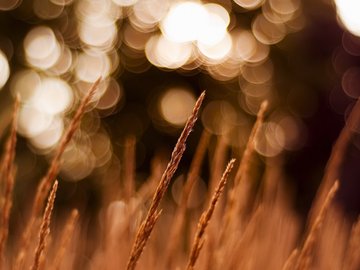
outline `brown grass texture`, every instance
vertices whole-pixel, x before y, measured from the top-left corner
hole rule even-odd
[[[262,104],[246,145],[236,147],[229,143],[227,135],[216,135],[204,130],[198,142],[189,169],[182,168],[172,186],[171,181],[185,151],[187,139],[197,120],[204,97],[202,93],[177,142],[170,157],[161,151],[156,152],[147,175],[138,177],[136,170],[136,138],[130,136],[125,138],[118,179],[106,179],[110,174],[105,174],[102,179],[110,180],[99,188],[100,200],[99,211],[91,215],[83,208],[61,211],[57,211],[52,219],[52,213],[58,183],[55,179],[61,167],[61,157],[78,126],[100,81],[99,79],[89,91],[80,104],[69,126],[60,142],[47,172],[36,191],[35,201],[24,202],[31,207],[20,220],[17,213],[12,213],[14,181],[16,168],[21,169],[20,159],[15,162],[17,104],[14,109],[13,120],[3,152],[0,166],[1,208],[0,248],[1,262],[0,269],[50,269],[59,270],[82,269],[97,270],[134,269],[159,270],[182,269],[217,270],[239,269],[296,270],[318,269],[323,270],[358,270],[360,266],[360,224],[359,219],[354,223],[344,215],[335,198],[340,182],[335,180],[354,127],[359,124],[360,114],[356,106],[334,149],[327,167],[326,172],[307,225],[303,230],[305,221],[294,209],[294,196],[283,168],[286,156],[281,154],[276,157],[261,157],[256,150],[256,144],[260,136],[259,129],[266,120],[267,101]],[[13,220],[25,222],[11,227]],[[227,160],[231,160],[224,171]],[[237,165],[235,158],[242,161]],[[186,181],[182,184],[183,175]]]
[[[83,116],[91,100],[101,81],[100,77],[91,87],[88,92],[84,97],[76,111],[67,129],[62,137],[56,150],[54,156],[52,160],[49,168],[46,174],[42,179],[38,185],[29,220],[25,226],[22,235],[20,242],[20,249],[17,256],[16,260],[15,265],[18,265],[15,268],[21,267],[22,261],[24,258],[24,253],[26,253],[32,233],[34,225],[44,206],[46,195],[49,191],[51,186],[55,180],[55,178],[58,173],[60,167],[61,159],[62,155],[73,136],[78,127]]]

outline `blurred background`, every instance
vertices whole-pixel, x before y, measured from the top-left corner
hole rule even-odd
[[[149,174],[153,157],[160,154],[168,157],[198,97],[203,90],[207,91],[200,118],[189,141],[186,153],[175,178],[186,173],[203,128],[213,135],[202,179],[205,187],[212,156],[220,139],[230,153],[239,153],[243,150],[261,102],[266,99],[270,106],[256,149],[261,160],[281,159],[284,178],[293,189],[296,209],[303,214],[307,212],[320,182],[333,144],[346,121],[346,117],[360,94],[360,2],[356,0],[287,0],[243,0],[199,1],[149,0],[0,0],[0,135],[3,146],[11,119],[14,97],[19,93],[21,104],[18,122],[19,141],[17,148],[17,181],[15,193],[15,207],[20,213],[22,203],[32,197],[37,183],[45,172],[54,150],[78,104],[93,82],[100,76],[104,78],[78,131],[65,153],[60,175],[59,204],[65,207],[82,201],[95,208],[102,199],[98,190],[105,186],[118,185],[123,177],[126,141],[129,136],[136,139],[136,182],[141,183]],[[338,196],[350,214],[355,214],[360,208],[359,183],[359,141],[353,140],[342,172],[344,184]]]

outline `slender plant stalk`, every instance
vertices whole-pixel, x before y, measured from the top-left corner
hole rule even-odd
[[[34,216],[38,216],[42,209],[47,194],[58,172],[60,165],[61,158],[66,148],[73,136],[75,132],[78,128],[83,115],[85,114],[86,110],[94,95],[99,85],[101,78],[99,78],[91,87],[86,95],[81,102],[68,128],[65,132],[56,150],[56,151],[46,175],[41,181],[38,187],[35,198],[32,213]]]
[[[211,196],[217,184],[218,179],[220,179],[225,167],[226,163],[226,156],[227,144],[226,144],[224,136],[218,136],[217,139],[215,150],[211,161],[210,161],[212,170],[211,168],[210,175],[211,173],[209,184],[209,191],[208,196],[209,194],[208,201],[212,200],[211,199]]]
[[[1,223],[0,232],[0,268],[1,270],[4,262],[4,256],[9,229],[9,224],[10,214],[12,206],[12,199],[15,176],[14,169],[14,163],[17,137],[16,134],[17,118],[19,107],[19,96],[17,96],[15,101],[11,127],[10,134],[6,143],[6,152],[4,160],[4,168],[5,184],[4,203],[2,207]]]
[[[174,219],[173,225],[170,232],[169,241],[167,241],[167,246],[165,256],[165,264],[167,269],[173,268],[171,265],[176,255],[176,248],[178,247],[181,234],[185,219],[187,204],[193,187],[199,176],[202,165],[206,151],[210,138],[210,134],[204,129],[191,164],[187,179],[182,191],[181,196],[180,202],[175,214]]]
[[[348,247],[346,251],[344,262],[344,270],[354,270],[359,269],[360,265],[360,217],[357,222],[353,225],[350,236],[349,241]]]
[[[135,188],[134,178],[135,168],[135,148],[136,142],[135,137],[131,136],[130,136],[126,138],[125,145],[124,158],[123,156],[124,164],[124,180],[125,200],[129,201],[132,196],[133,196]]]
[[[56,270],[60,269],[61,264],[63,260],[66,250],[73,236],[75,228],[79,215],[79,213],[77,209],[73,209],[70,215],[65,224],[64,229],[61,234],[61,237],[59,243],[60,243],[56,250],[56,254],[54,256],[53,262],[51,266],[52,269]]]
[[[225,136],[217,136],[217,140],[213,156],[210,162],[211,166],[209,186],[208,190],[206,203],[210,202],[212,198],[212,195],[216,187],[218,181],[221,177],[226,165],[226,151],[228,150],[228,146],[225,140]],[[214,213],[215,217],[212,218],[213,221],[211,226],[208,229],[206,251],[203,251],[206,257],[205,262],[205,268],[209,270],[213,269],[217,262],[217,258],[218,257],[214,256],[219,237],[218,232],[219,226],[222,226],[221,218],[223,214],[219,211]],[[225,202],[225,195],[222,200],[221,198],[218,203],[218,208],[223,209]]]
[[[259,129],[261,126],[264,120],[265,113],[268,107],[268,101],[264,100],[266,101],[263,101],[260,107],[259,111],[257,115],[257,119],[253,127],[251,132],[241,161],[234,180],[235,184],[234,183],[235,187],[238,185],[242,178],[248,171],[249,166],[250,162],[249,162],[254,151],[255,144]]]
[[[18,269],[17,266],[20,266],[24,256],[29,244],[29,240],[31,237],[34,224],[38,216],[40,216],[47,194],[59,170],[62,155],[73,136],[79,125],[83,115],[85,114],[86,109],[91,101],[92,98],[100,83],[101,79],[100,77],[91,87],[88,92],[84,97],[79,106],[69,126],[65,132],[57,148],[49,168],[46,174],[42,179],[39,185],[38,185],[29,220],[25,226],[20,240],[19,246],[20,248],[15,260],[15,269]]]
[[[162,175],[162,173],[166,167],[165,166],[164,162],[156,158],[152,162],[152,171],[150,176],[145,182],[139,189],[136,193],[136,200],[132,201],[127,210],[127,224],[121,227],[120,231],[118,231],[118,235],[123,235],[126,231],[130,231],[130,227],[131,227],[136,216],[141,210],[141,206],[150,200],[156,189],[158,180]]]
[[[296,247],[291,253],[287,260],[286,261],[282,269],[283,270],[293,270],[296,264],[298,258],[299,252],[299,251]]]
[[[58,187],[58,183],[55,179],[55,182],[51,190],[46,207],[44,213],[40,229],[39,236],[39,240],[38,244],[36,248],[34,260],[31,270],[38,270],[40,265],[41,257],[46,247],[47,239],[48,236],[50,232],[50,224],[52,212],[56,195],[57,187]]]
[[[169,162],[158,185],[154,195],[149,209],[146,218],[140,226],[137,233],[135,238],[127,265],[127,269],[131,270],[135,269],[137,263],[150,236],[157,219],[160,214],[158,208],[163,197],[177,168],[186,147],[186,142],[187,138],[192,130],[195,123],[197,119],[199,110],[205,96],[205,92],[203,92],[198,99],[193,110],[192,114],[189,118],[179,138],[173,151]]]
[[[210,138],[210,134],[205,130],[204,130],[194,156],[188,175],[187,180],[184,186],[180,201],[180,207],[178,208],[186,208],[190,195],[190,194],[195,183],[198,179],[203,162],[207,147],[209,143]]]
[[[222,246],[220,250],[223,256],[219,260],[220,265],[226,264],[230,266],[224,269],[236,269],[239,263],[247,260],[251,260],[252,258],[248,256],[250,247],[254,250],[254,239],[260,227],[263,215],[264,215],[264,205],[259,205],[252,213],[248,223],[246,225],[242,234],[237,231],[231,232],[235,234],[232,239],[227,244],[227,246]]]
[[[349,116],[347,122],[341,132],[333,147],[330,157],[327,163],[324,176],[321,182],[314,200],[310,215],[310,223],[314,222],[321,208],[322,203],[331,187],[335,181],[340,177],[340,169],[344,161],[344,157],[348,146],[354,134],[354,129],[360,125],[360,99],[358,99]]]
[[[235,159],[232,159],[228,164],[226,169],[218,185],[215,190],[215,192],[208,208],[201,216],[195,236],[191,250],[186,270],[190,270],[194,269],[197,260],[204,243],[204,235],[207,227],[212,216],[219,198],[223,191],[229,175],[235,163]]]
[[[181,267],[191,270],[195,268],[211,270],[222,269],[263,269],[308,270],[314,267],[340,267],[344,270],[357,270],[360,266],[360,219],[354,224],[350,234],[350,228],[339,222],[339,215],[326,221],[339,185],[337,178],[347,149],[354,133],[353,128],[360,125],[360,99],[352,111],[347,125],[341,133],[334,147],[313,207],[310,212],[307,230],[302,237],[303,243],[288,255],[299,232],[298,219],[290,213],[281,182],[281,176],[277,165],[282,164],[281,159],[268,159],[263,187],[253,198],[248,195],[250,183],[250,162],[254,154],[259,129],[263,123],[267,102],[261,105],[257,119],[249,137],[242,159],[235,174],[234,185],[226,197],[221,197],[235,162],[234,158],[230,161],[222,174],[226,149],[219,136],[218,144],[210,164],[213,187],[208,190],[208,205],[201,215],[200,220],[190,220],[190,233],[185,237],[194,236],[188,259],[186,258],[183,249],[179,248],[187,219],[187,205],[192,189],[198,178],[208,146],[210,135],[204,131],[199,142],[181,193],[180,203],[173,215],[159,224],[164,226],[152,236],[154,228],[161,214],[160,205],[186,148],[186,141],[197,120],[200,108],[204,98],[204,92],[199,98],[177,142],[167,165],[165,159],[154,159],[151,177],[137,192],[135,186],[135,139],[131,137],[126,138],[123,156],[124,164],[124,207],[115,208],[116,216],[109,221],[99,222],[104,231],[103,244],[98,245],[97,238],[76,238],[80,247],[77,252],[81,256],[69,257],[67,250],[74,233],[79,214],[77,210],[73,210],[58,233],[58,243],[51,244],[50,225],[58,184],[55,179],[61,165],[61,156],[79,125],[82,117],[101,79],[99,79],[80,103],[73,119],[60,142],[48,171],[38,186],[28,220],[20,230],[22,236],[17,244],[7,243],[15,175],[16,122],[19,103],[18,98],[14,107],[13,120],[0,166],[0,194],[0,270],[9,267],[15,270],[26,269],[29,265],[31,270],[40,270],[46,267],[57,270],[73,262],[73,269],[81,269],[85,267],[110,270],[125,267],[129,270],[134,270],[141,257],[143,265],[150,269],[177,269]],[[134,227],[143,211],[144,205],[150,206],[135,235]],[[47,250],[49,245],[54,246],[54,252],[51,258]],[[142,255],[146,245],[149,250]],[[314,257],[319,248],[319,257]],[[155,235],[155,241],[148,240]],[[215,212],[215,208],[223,211]]]
[[[321,229],[325,216],[330,205],[337,191],[339,186],[339,182],[335,180],[335,182],[328,193],[316,218],[310,229],[310,230],[302,248],[300,251],[298,260],[297,269],[301,270],[305,270],[309,269],[311,263],[312,257],[312,252],[315,244],[318,238],[320,229]]]
[[[261,105],[259,111],[257,115],[257,119],[253,127],[251,132],[243,154],[241,161],[234,179],[234,185],[230,191],[228,200],[227,205],[227,209],[225,214],[225,218],[220,235],[220,244],[221,246],[226,237],[226,234],[230,231],[229,227],[232,222],[233,217],[236,216],[242,204],[236,202],[240,194],[244,194],[244,192],[241,192],[241,181],[248,173],[249,168],[250,164],[250,160],[254,152],[255,143],[258,133],[259,129],[264,121],[264,116],[268,106],[268,102],[264,101]],[[248,198],[240,198],[241,201],[246,201]]]

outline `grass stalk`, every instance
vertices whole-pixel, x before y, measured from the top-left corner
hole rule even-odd
[[[251,158],[254,152],[255,143],[258,133],[259,129],[264,121],[264,116],[268,106],[268,102],[264,101],[261,105],[259,111],[257,115],[257,119],[253,127],[251,132],[247,143],[240,163],[234,179],[234,186],[230,189],[229,194],[228,200],[226,205],[227,209],[225,215],[224,222],[220,234],[220,246],[227,237],[226,235],[230,230],[229,226],[233,223],[233,219],[237,214],[240,210],[239,209],[243,204],[235,201],[240,200],[242,203],[247,202],[247,197],[238,199],[240,193],[241,195],[247,196],[246,191],[241,191],[248,183],[241,185],[241,180],[245,177],[248,172]]]
[[[180,202],[173,219],[174,220],[167,245],[165,258],[165,262],[166,268],[172,268],[172,262],[176,256],[176,249],[179,245],[182,229],[184,224],[187,206],[188,201],[193,187],[199,176],[208,144],[210,140],[210,134],[204,130],[201,137],[191,164],[187,179],[182,191],[181,196]]]
[[[60,167],[61,157],[73,136],[75,132],[78,128],[83,115],[85,114],[86,110],[100,83],[101,79],[100,77],[91,87],[88,92],[84,97],[76,111],[73,117],[69,126],[62,137],[56,150],[54,156],[52,160],[49,168],[46,174],[42,179],[39,184],[36,191],[35,198],[33,203],[29,220],[25,226],[20,240],[20,249],[17,256],[16,255],[15,265],[21,265],[21,261],[28,247],[35,221],[40,214],[44,204],[46,196],[55,178],[58,173]]]
[[[9,230],[9,224],[10,214],[12,206],[12,199],[15,177],[14,167],[14,163],[16,147],[17,135],[16,137],[17,118],[19,107],[19,96],[17,96],[15,101],[13,113],[12,118],[12,126],[11,124],[10,134],[6,143],[6,149],[4,161],[3,165],[4,167],[4,176],[5,180],[4,195],[4,202],[2,208],[1,221],[0,226],[0,270],[4,262],[4,258],[6,246]]]
[[[335,182],[328,193],[316,218],[310,229],[307,237],[302,248],[299,253],[298,263],[296,269],[301,270],[305,270],[309,269],[312,259],[312,252],[315,244],[319,236],[319,232],[322,226],[325,216],[330,205],[339,187],[339,182],[335,180]]]
[[[56,192],[58,187],[58,183],[56,180],[51,190],[46,207],[44,213],[40,229],[39,235],[39,239],[38,244],[36,248],[33,265],[32,264],[31,270],[38,270],[40,265],[41,259],[41,257],[46,247],[47,242],[47,238],[50,232],[50,223],[53,209],[56,195]]]
[[[353,225],[349,239],[349,241],[345,259],[344,260],[344,270],[354,270],[359,269],[360,265],[360,217],[357,222]]]
[[[349,115],[346,123],[339,135],[334,145],[329,159],[326,166],[324,175],[319,187],[315,198],[313,204],[310,215],[310,223],[314,223],[323,202],[327,194],[333,184],[340,176],[340,169],[344,161],[344,157],[352,137],[357,132],[353,131],[360,125],[360,99],[358,99],[355,105],[351,111]]]
[[[77,209],[73,209],[69,217],[66,222],[63,230],[61,234],[61,237],[59,243],[60,243],[57,249],[56,248],[56,253],[54,256],[53,263],[51,267],[51,268],[55,270],[59,270],[63,260],[67,248],[74,234],[74,231],[79,217],[79,213]]]
[[[184,128],[177,142],[173,151],[169,162],[166,168],[158,185],[154,195],[149,209],[146,218],[140,226],[137,233],[135,238],[127,265],[127,269],[131,270],[135,269],[137,263],[150,236],[154,226],[160,214],[158,208],[165,193],[176,170],[184,152],[186,147],[186,142],[187,138],[192,130],[197,119],[199,110],[205,96],[205,92],[203,92],[198,99],[196,103],[193,111],[191,115],[188,119]]]
[[[228,178],[231,171],[235,163],[235,159],[232,159],[228,164],[224,173],[217,187],[216,188],[208,208],[201,216],[198,225],[191,250],[188,262],[186,269],[189,270],[195,269],[194,268],[197,260],[204,243],[204,235],[207,227],[212,216],[219,198],[223,191]]]

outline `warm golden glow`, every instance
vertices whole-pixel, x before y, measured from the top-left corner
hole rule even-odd
[[[175,69],[180,67],[186,63],[190,57],[192,53],[192,46],[190,43],[186,43],[182,44],[171,41],[162,35],[157,35],[159,36],[154,36],[149,39],[146,45],[145,50],[146,55],[149,61],[154,65],[160,67]]]
[[[273,2],[266,2],[262,7],[262,13],[266,19],[270,22],[275,23],[287,23],[291,20],[297,17],[302,17],[298,15],[302,14],[301,13],[300,10],[298,6],[294,6],[290,4],[288,6],[288,1],[279,1]],[[279,13],[279,12],[283,12],[284,13]]]
[[[30,143],[37,149],[45,152],[57,144],[63,132],[64,127],[63,120],[63,116],[66,111],[70,109],[73,102],[74,95],[72,90],[68,83],[61,79],[56,77],[48,77],[42,76],[32,70],[24,70],[15,74],[11,81],[10,88],[13,95],[19,94],[22,105],[20,109],[18,125],[19,133],[30,139]]]
[[[195,181],[194,185],[189,195],[187,206],[189,208],[193,208],[197,207],[205,200],[206,196],[206,192],[207,190],[205,182],[201,179],[197,179],[197,181]],[[181,175],[175,179],[172,185],[171,190],[172,196],[174,200],[177,204],[180,204],[181,200],[181,196],[183,191],[185,181],[185,175]]]
[[[37,148],[41,150],[46,150],[50,149],[56,145],[60,139],[63,133],[64,125],[63,120],[59,117],[55,117],[47,128],[35,136],[30,138],[31,143]]]
[[[235,3],[242,7],[246,9],[255,9],[259,7],[264,1],[265,0],[234,0]]]
[[[173,5],[169,11],[167,15],[161,24],[161,28],[165,36],[170,40],[174,42],[185,42],[194,41],[198,39],[202,31],[206,28],[206,24],[208,20],[208,13],[204,6],[199,3],[195,2],[188,1],[184,1]]]
[[[107,50],[112,49],[116,40],[117,36],[117,28],[114,21],[109,19],[106,17],[102,17],[100,18],[96,18],[96,20],[92,20],[82,21],[79,26],[79,36],[84,43],[88,45],[100,48]]]
[[[106,117],[121,109],[126,91],[122,90],[121,73],[124,69],[132,73],[141,73],[153,66],[162,69],[183,72],[203,72],[222,83],[235,82],[235,104],[224,100],[212,100],[204,108],[202,118],[205,128],[212,133],[225,136],[228,144],[235,145],[233,141],[246,136],[234,131],[239,127],[250,129],[248,125],[244,124],[236,107],[240,106],[246,113],[256,115],[262,100],[272,98],[273,75],[274,71],[269,55],[271,46],[281,41],[288,33],[299,30],[305,25],[300,0],[250,0],[218,1],[184,0],[180,1],[164,0],[32,0],[30,6],[34,19],[49,22],[45,25],[35,25],[30,28],[23,39],[23,65],[28,67],[11,75],[9,87],[12,95],[20,94],[19,133],[28,138],[34,149],[41,153],[48,153],[57,144],[67,122],[68,114],[100,76],[103,80],[91,101],[89,119],[86,131],[80,131],[82,138],[87,138],[86,147],[75,145],[68,151],[69,159],[64,166],[64,172],[78,179],[87,175],[96,167],[105,164],[113,158],[111,149],[94,146],[96,142],[107,144],[107,134],[92,137],[100,128],[100,117]],[[187,89],[174,87],[161,94],[151,113],[157,128],[172,126],[179,127],[185,123],[195,101],[193,93]],[[147,126],[136,113],[127,113],[119,122],[126,124],[131,122],[127,127],[133,134],[141,134]],[[12,50],[0,54],[0,88],[4,87],[10,76],[8,61],[14,59]],[[0,10],[15,9],[23,0],[0,0]],[[349,70],[343,77],[343,89],[352,97],[356,95],[348,82],[352,81]],[[246,15],[251,25],[237,20],[241,13],[253,10]],[[93,160],[85,165],[87,154]]]
[[[40,27],[33,28],[26,36],[24,40],[24,46],[25,56],[29,64],[37,68],[43,69],[47,69],[55,65],[59,59],[61,54],[61,49],[59,44],[56,38],[54,33],[51,28],[44,26],[38,26]]]
[[[199,34],[197,39],[198,43],[208,46],[212,46],[217,44],[221,42],[224,38],[227,33],[227,28],[230,22],[230,18],[228,13],[226,9],[221,6],[217,4],[207,4],[203,6],[207,12],[207,18],[205,27],[201,30]]]
[[[137,2],[139,1],[137,0],[112,0],[115,4],[123,7],[128,7],[133,5]]]
[[[106,209],[106,218],[109,222],[108,229],[108,235],[111,237],[116,237],[118,234],[118,228],[121,228],[122,224],[126,224],[126,216],[128,212],[128,204],[126,203],[122,200],[115,200],[110,203]]]
[[[237,117],[236,111],[230,103],[226,101],[213,101],[206,105],[203,111],[201,118],[203,124],[206,129],[211,133],[218,135],[223,135],[227,134],[236,123]]]
[[[119,85],[117,81],[115,79],[111,79],[105,91],[102,95],[97,104],[96,108],[103,110],[109,109],[115,106],[119,101],[122,97],[123,93],[122,89]]]
[[[133,7],[133,12],[129,18],[132,24],[136,26],[139,31],[148,32],[154,30],[159,22],[165,17],[169,9],[170,5],[170,0],[141,0],[136,3]]]
[[[15,96],[19,94],[21,102],[25,102],[24,103],[28,102],[30,98],[32,98],[36,88],[40,86],[41,82],[41,79],[39,74],[33,70],[29,69],[21,71],[13,75],[10,85],[11,93],[12,91],[13,96]]]
[[[50,74],[57,75],[62,75],[68,72],[72,66],[73,60],[73,55],[70,49],[66,46],[62,46],[61,54],[58,60],[55,64],[55,65],[51,67],[48,71]]]
[[[222,81],[228,81],[234,79],[238,76],[240,76],[241,70],[242,62],[237,61],[230,57],[228,57],[225,61],[216,65],[211,65],[207,66],[207,70],[211,76],[217,80]]]
[[[18,125],[18,129],[19,133],[26,137],[32,138],[45,131],[46,131],[51,124],[53,120],[53,116],[38,110],[34,107],[30,105],[25,105],[20,109],[19,116]]]
[[[204,57],[208,59],[211,64],[211,61],[220,61],[226,59],[226,58],[229,54],[232,48],[232,41],[231,37],[227,32],[226,34],[222,40],[221,40],[217,43],[213,45],[207,45],[200,43],[198,45],[199,50]]]
[[[261,42],[256,42],[256,44],[254,52],[247,60],[247,62],[255,64],[263,61],[268,57],[270,50],[269,46],[265,44],[259,43]]]
[[[1,0],[0,3],[0,10],[5,11],[14,9],[19,6],[22,2],[22,0]]]
[[[94,154],[96,163],[95,166],[98,167],[105,165],[110,159],[112,155],[112,151],[111,142],[108,136],[104,133],[97,133],[92,136],[91,135],[91,140],[92,150]]]
[[[282,131],[286,134],[284,147],[286,150],[290,150],[292,151],[297,150],[304,146],[305,143],[307,138],[307,131],[305,126],[301,119],[290,116],[283,116],[278,123],[281,128],[282,129],[278,129],[279,132],[283,132]]]
[[[94,169],[96,160],[94,154],[91,150],[88,143],[84,143],[76,145],[74,144],[67,148],[63,155],[63,160],[62,171],[69,179],[73,181],[77,181],[82,179],[88,176],[92,171]]]
[[[296,12],[300,7],[300,0],[289,0],[285,1],[281,0],[269,0],[269,4],[274,11],[279,14],[284,14],[284,15],[288,14],[292,14]]]
[[[176,126],[180,126],[184,125],[187,119],[191,113],[196,100],[193,94],[187,90],[182,88],[171,88],[165,92],[165,94],[161,97],[160,104],[160,110],[161,114],[166,121],[171,124]]]
[[[64,9],[64,5],[59,5],[54,3],[49,0],[34,0],[33,4],[33,8],[34,12],[39,18],[47,20],[52,19],[59,17],[62,13]]]
[[[95,82],[100,76],[105,77],[109,74],[111,66],[110,60],[106,54],[100,53],[95,51],[91,52],[84,52],[78,55],[77,62],[75,68],[75,73],[78,79],[87,82]]]
[[[95,21],[98,19],[102,20],[102,19],[106,18],[110,20],[114,20],[119,18],[122,16],[121,9],[116,6],[111,0],[79,0],[76,6],[76,14],[80,22],[81,21]]]
[[[271,95],[271,91],[272,87],[271,83],[257,84],[250,83],[246,81],[244,82],[239,82],[242,93],[248,96],[259,98],[265,100],[267,96]]]
[[[2,52],[0,49],[0,89],[4,86],[8,79],[10,74],[10,70],[7,58],[6,57]]]
[[[344,91],[348,96],[356,99],[360,97],[360,68],[356,67],[352,67],[348,69],[347,69],[343,75],[342,80],[342,87]]]
[[[145,46],[147,42],[152,35],[153,34],[139,31],[130,24],[127,24],[123,27],[124,31],[124,43],[134,50],[141,51],[145,50]]]
[[[345,27],[353,34],[357,36],[360,36],[360,18],[359,14],[360,6],[360,1],[356,0],[335,0],[336,8],[337,6],[337,11],[339,18]]]
[[[262,84],[266,83],[271,80],[273,73],[273,66],[270,60],[267,60],[267,61],[259,65],[245,65],[242,69],[242,75],[245,80],[251,83],[256,84]]]
[[[237,30],[233,35],[233,55],[235,59],[239,59],[241,61],[249,61],[249,60],[256,52],[257,46],[257,42],[255,38],[251,32],[244,30]]]
[[[71,4],[76,0],[51,0],[49,1],[57,5],[62,6],[66,6]]]
[[[47,114],[57,114],[65,112],[71,105],[73,101],[73,95],[72,90],[68,84],[64,81],[60,79],[56,78],[45,78],[40,82],[35,89],[32,97],[29,102],[33,106],[39,111],[41,111]]]
[[[268,157],[272,157],[278,155],[283,149],[285,142],[285,135],[283,130],[281,126],[274,122],[267,122],[260,128],[259,135],[255,144],[255,148],[258,153],[264,156]]]
[[[265,16],[261,14],[257,16],[253,22],[252,27],[252,28],[254,35],[261,43],[266,44],[274,44],[279,42],[285,37],[286,33],[285,27],[282,23],[276,24],[271,22],[267,20]]]

